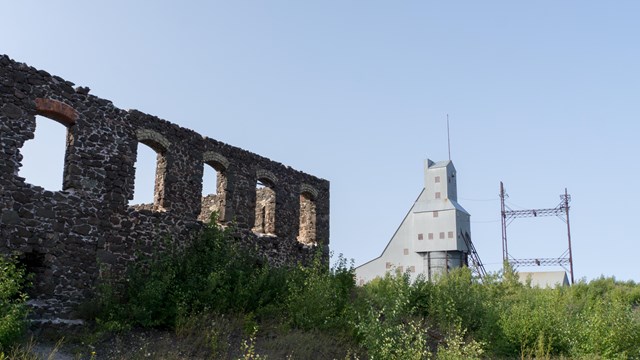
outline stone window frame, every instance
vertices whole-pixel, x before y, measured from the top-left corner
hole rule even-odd
[[[277,210],[277,187],[278,179],[272,172],[264,169],[258,169],[256,172],[256,196],[258,190],[258,186],[262,185],[266,188],[270,189],[275,197],[273,209],[265,208],[263,210],[262,230],[259,227],[259,221],[258,216],[255,216],[252,231],[257,234],[268,235],[275,235],[277,230],[276,224]],[[266,222],[267,216],[272,216],[271,222],[273,223],[273,228],[265,228],[264,223]],[[258,215],[258,209],[257,196],[254,202],[254,210]],[[268,210],[272,211],[268,214]]]
[[[145,128],[141,128],[136,131],[136,138],[137,142],[136,146],[139,147],[141,143],[155,151],[157,155],[156,162],[156,166],[154,190],[154,199],[152,209],[152,211],[159,212],[166,211],[165,202],[165,195],[167,168],[167,155],[171,146],[170,141],[160,133],[154,130]],[[136,162],[137,160],[137,152],[136,154]]]
[[[33,114],[33,121],[36,121],[35,116],[40,116],[56,122],[64,126],[67,130],[65,152],[63,163],[63,174],[62,185],[60,191],[68,191],[74,189],[69,179],[68,168],[68,157],[75,143],[75,126],[79,117],[78,112],[71,106],[58,100],[45,98],[37,98],[34,100],[35,114]],[[25,143],[23,143],[18,150],[19,153]],[[19,174],[19,169],[16,169],[16,174]]]
[[[229,217],[229,213],[226,208],[227,203],[228,176],[227,171],[230,165],[229,159],[219,153],[212,151],[207,151],[203,153],[203,175],[204,173],[204,167],[209,166],[215,170],[217,175],[216,184],[216,196],[221,197],[219,201],[221,205],[218,209],[218,222],[223,223],[230,221]],[[209,195],[203,193],[202,196]]]
[[[300,209],[297,241],[307,245],[313,245],[317,244],[317,207],[316,203],[318,196],[318,191],[311,185],[304,183],[300,185],[299,208]],[[303,211],[305,208],[305,204],[310,207],[310,210],[313,216]],[[303,228],[310,224],[311,230],[307,233],[303,233]]]

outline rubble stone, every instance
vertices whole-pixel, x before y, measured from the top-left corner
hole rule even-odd
[[[31,303],[38,305],[33,315],[39,319],[76,319],[78,307],[92,296],[99,281],[107,276],[118,278],[123,276],[129,264],[144,256],[154,255],[166,248],[186,245],[196,236],[213,211],[218,212],[218,220],[224,227],[233,223],[234,241],[258,250],[263,259],[275,266],[289,266],[308,263],[319,249],[327,260],[329,249],[329,182],[250,152],[218,141],[149,114],[116,108],[111,101],[91,95],[85,86],[73,91],[73,83],[0,55],[0,239],[0,253],[9,254],[18,253],[29,271],[34,274]],[[36,115],[45,116],[66,126],[68,130],[61,191],[51,191],[28,183],[19,175],[22,159],[20,150],[26,141],[34,138]],[[132,205],[138,144],[149,146],[158,153],[153,204]],[[218,173],[217,193],[202,197],[203,166],[212,166]],[[260,190],[255,189],[258,181],[268,186]]]

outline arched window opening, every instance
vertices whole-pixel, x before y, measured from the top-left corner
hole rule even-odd
[[[209,162],[204,164],[203,174],[203,178],[201,210],[198,220],[205,222],[210,222],[211,214],[215,212],[219,223],[225,222],[226,192],[227,181],[224,167],[222,164],[215,162]]]
[[[165,150],[160,145],[147,140],[138,142],[135,166],[134,196],[132,202],[134,208],[156,211],[164,211],[164,184],[166,169],[166,159],[164,154]]]
[[[35,116],[36,126],[33,139],[26,141],[20,151],[22,157],[19,175],[25,179],[25,181],[33,185],[39,186],[51,191],[58,191],[64,188],[64,177],[65,159],[67,148],[73,144],[73,138],[72,131],[61,123],[48,117],[38,115]]]
[[[299,233],[297,240],[301,243],[311,245],[316,243],[316,206],[314,197],[310,194],[305,192],[300,195],[300,214]]]
[[[261,234],[275,235],[275,219],[276,197],[275,191],[273,189],[275,185],[268,180],[263,178],[257,180],[256,189],[255,223],[252,230],[256,233]]]

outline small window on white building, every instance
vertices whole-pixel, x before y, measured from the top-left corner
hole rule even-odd
[[[418,235],[418,240],[423,240],[423,235],[424,234],[420,233]]]
[[[450,238],[450,239],[454,237],[454,235],[453,231],[449,231],[448,234],[448,238]]]
[[[441,194],[440,192],[436,192],[435,195],[435,199],[439,199],[441,198]]]
[[[435,183],[440,183],[440,176],[436,176],[435,179]]]
[[[439,215],[438,211],[433,211],[433,217],[435,218],[439,216]]]
[[[439,238],[441,239],[445,239],[445,234],[444,232],[440,232],[439,234]]]
[[[428,233],[428,238],[429,240],[433,240],[434,238],[434,234],[432,233]]]
[[[404,250],[404,255],[409,255],[409,250],[410,249],[406,248]]]

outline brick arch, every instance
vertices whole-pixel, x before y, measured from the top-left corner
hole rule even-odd
[[[64,103],[57,100],[40,98],[35,98],[35,104],[36,110],[38,114],[45,116],[58,122],[67,127],[74,126],[78,118],[78,113],[74,108]]]

